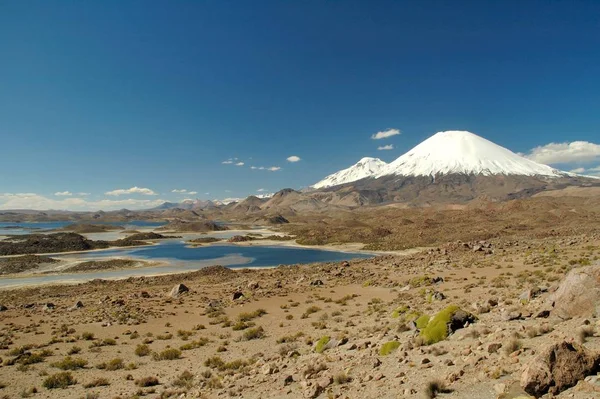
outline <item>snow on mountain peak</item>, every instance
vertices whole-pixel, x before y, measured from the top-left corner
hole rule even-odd
[[[451,174],[506,175],[546,176],[553,177],[563,176],[563,173],[551,167],[534,162],[516,154],[511,151],[473,133],[465,131],[446,131],[437,133],[424,141],[391,163],[374,177],[392,175],[415,176],[434,176],[440,174]]]
[[[312,186],[315,189],[330,187],[355,181],[378,174],[387,166],[387,163],[377,158],[368,157],[364,157],[354,165],[350,167],[330,175]]]

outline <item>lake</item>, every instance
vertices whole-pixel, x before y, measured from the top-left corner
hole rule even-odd
[[[124,278],[136,276],[178,273],[194,271],[206,266],[220,265],[232,268],[249,267],[264,267],[304,263],[327,262],[336,262],[346,260],[368,258],[374,256],[369,254],[280,246],[241,246],[221,244],[191,248],[183,240],[164,240],[157,245],[143,247],[111,249],[86,253],[63,255],[57,254],[52,256],[58,258],[67,259],[84,258],[88,260],[99,260],[109,257],[125,257],[144,260],[168,261],[169,265],[142,268],[92,272],[88,273],[65,273],[58,275],[44,275],[21,278],[0,278],[0,287],[42,284],[60,282],[88,281],[96,278],[107,279]]]

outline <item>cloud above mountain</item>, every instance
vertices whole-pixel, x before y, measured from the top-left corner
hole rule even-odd
[[[106,192],[105,195],[114,196],[126,195],[131,194],[139,194],[153,196],[158,194],[152,190],[151,189],[134,186],[128,189],[118,189]]]
[[[393,128],[382,131],[376,133],[371,136],[371,139],[376,140],[385,139],[396,135],[400,135],[401,133],[399,129],[398,129]]]
[[[525,157],[539,163],[546,164],[577,164],[588,163],[600,160],[600,145],[585,141],[572,141],[574,142],[555,143],[551,143],[533,148]]]
[[[171,190],[172,193],[181,194],[187,194],[194,195],[198,193],[195,191],[189,191],[186,189],[175,189]]]

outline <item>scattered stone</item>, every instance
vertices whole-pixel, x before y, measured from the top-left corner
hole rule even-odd
[[[309,284],[312,286],[320,286],[324,285],[323,281],[319,279],[313,281]]]
[[[510,321],[520,319],[522,315],[521,312],[515,311],[504,311],[503,313],[502,311],[501,317],[502,321]]]
[[[528,289],[521,293],[519,297],[519,301],[522,303],[527,303],[531,301],[534,298],[540,295],[542,291],[539,287],[535,287]]]
[[[525,367],[521,377],[521,387],[528,393],[535,396],[541,396],[547,393],[557,394],[566,389],[576,385],[578,381],[595,372],[599,368],[600,354],[595,353],[580,345],[564,341],[559,343],[551,345],[544,349]]]
[[[292,375],[288,375],[284,378],[283,385],[286,386],[287,386],[294,382],[294,379]]]
[[[182,294],[186,292],[189,292],[189,288],[183,284],[180,283],[180,284],[175,285],[172,289],[169,294],[170,297],[175,298],[179,297]]]
[[[151,297],[150,294],[146,291],[142,291],[140,294],[142,298],[149,298]]]
[[[255,290],[259,288],[259,283],[255,281],[249,282],[247,288],[251,290]]]
[[[351,264],[347,261],[343,261],[341,264],[342,267],[349,267],[350,265]]]
[[[5,311],[9,309],[5,306],[3,305],[2,305],[0,305],[0,311]]]
[[[542,310],[536,314],[535,318],[548,318],[550,314],[550,311],[548,310]]]

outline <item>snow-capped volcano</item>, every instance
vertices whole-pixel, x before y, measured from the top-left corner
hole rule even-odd
[[[475,134],[465,131],[446,131],[437,133],[421,143],[382,169],[375,177],[390,175],[415,176],[431,176],[449,174],[500,175],[543,176],[550,177],[562,177],[565,173],[545,165],[534,162]]]
[[[330,175],[312,186],[312,187],[316,189],[329,187],[343,184],[359,180],[367,177],[371,177],[379,174],[388,164],[378,158],[364,157],[354,165]]]

